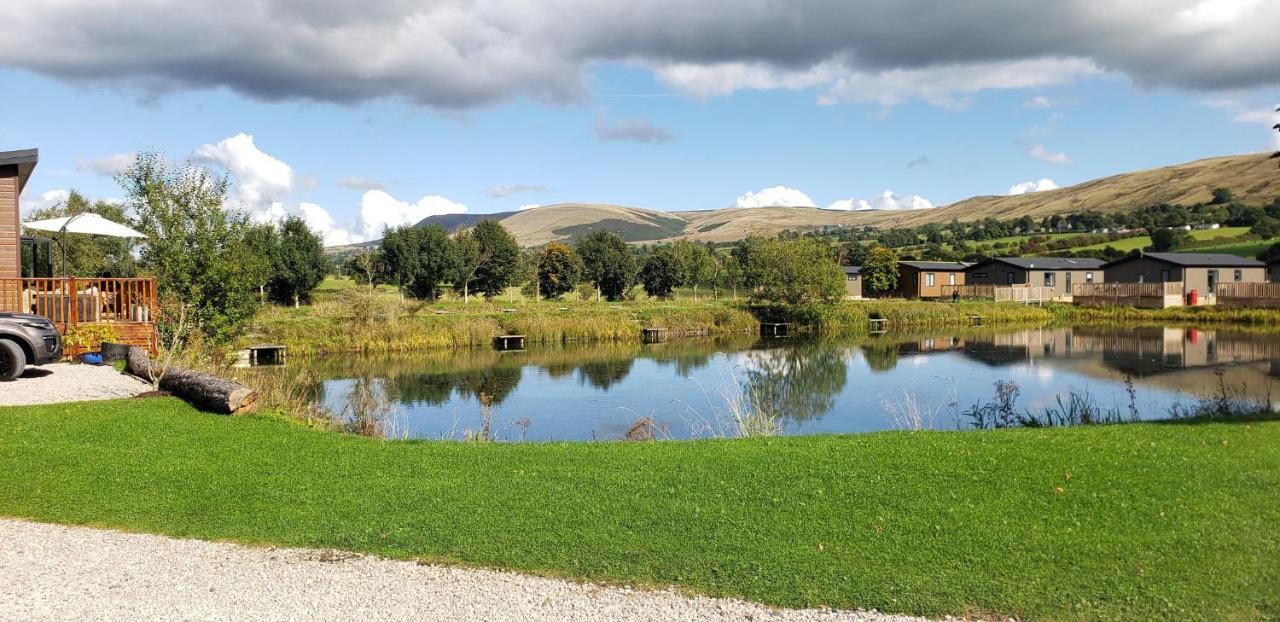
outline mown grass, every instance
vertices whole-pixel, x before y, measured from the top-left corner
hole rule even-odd
[[[989,613],[1053,620],[1185,619],[1190,620],[1261,620],[1280,616],[1280,502],[1280,422],[1115,425],[1073,429],[890,433],[687,442],[504,444],[389,442],[311,430],[268,417],[219,417],[197,413],[174,399],[0,409],[0,515],[246,543],[347,549],[393,557],[474,564],[600,581],[683,586],[706,594],[736,596],[783,606],[864,607],[925,615]]]

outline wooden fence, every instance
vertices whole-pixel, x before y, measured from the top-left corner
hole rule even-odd
[[[1072,289],[1073,301],[1076,305],[1093,306],[1127,306],[1145,308],[1161,308],[1183,305],[1184,282],[1163,282],[1161,283],[1087,283],[1075,284]]]
[[[992,298],[996,295],[994,294],[995,286],[988,284],[977,284],[955,285],[945,284],[941,286],[941,297],[944,299],[950,299],[954,293],[958,294],[960,298]]]
[[[1245,308],[1280,308],[1280,283],[1248,282],[1217,283],[1214,293],[1217,305],[1230,307]]]
[[[1015,302],[1027,304],[1034,303],[1041,303],[1055,300],[1056,293],[1054,288],[1037,286],[1011,286],[1007,287],[997,287],[994,291],[995,302]]]
[[[47,317],[64,334],[81,325],[108,325],[117,334],[119,343],[148,347],[154,351],[157,346],[155,328],[158,306],[156,282],[154,278],[70,278],[53,278],[0,279],[0,312],[28,313]]]

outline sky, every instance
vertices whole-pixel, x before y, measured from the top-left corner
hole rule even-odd
[[[1057,2],[882,0],[654,0],[604,1],[234,0],[203,4],[177,0],[51,0],[11,6],[0,44],[0,150],[39,148],[40,164],[22,196],[24,212],[59,202],[72,189],[101,200],[123,198],[113,176],[143,149],[224,172],[235,181],[227,204],[263,221],[299,214],[332,245],[378,238],[384,228],[447,212],[491,213],[570,202],[607,203],[673,211],[782,205],[846,209],[928,209],[973,196],[1037,192],[1114,174],[1208,157],[1278,149],[1275,108],[1280,101],[1280,0],[1061,0]]]

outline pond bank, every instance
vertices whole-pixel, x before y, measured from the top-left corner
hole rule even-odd
[[[334,548],[395,558],[484,566],[592,581],[650,586],[676,585],[701,593],[788,607],[870,608],[913,615],[980,614],[1054,620],[1142,619],[1265,620],[1280,612],[1276,489],[1280,489],[1280,422],[1178,423],[963,432],[909,432],[688,442],[497,444],[384,441],[322,432],[263,417],[214,417],[170,399],[86,403],[70,415],[63,406],[9,408],[5,449],[0,455],[0,515],[272,546]]]

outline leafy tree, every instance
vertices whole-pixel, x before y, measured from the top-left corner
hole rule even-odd
[[[1219,187],[1212,190],[1212,199],[1211,204],[1217,205],[1224,204],[1228,204],[1234,201],[1235,199],[1233,192],[1228,188],[1224,187]]]
[[[549,299],[556,299],[573,290],[582,276],[583,264],[577,253],[568,245],[558,242],[552,242],[546,246],[537,258],[537,282],[543,296]]]
[[[811,238],[786,240],[753,238],[747,242],[745,254],[747,261],[744,267],[744,281],[752,290],[751,296],[754,300],[779,304],[795,304],[833,301],[844,297],[846,276],[834,260],[829,247],[821,241]]]
[[[520,249],[516,239],[496,220],[486,219],[477,223],[472,231],[472,237],[478,245],[482,260],[473,273],[469,288],[484,295],[487,299],[491,299],[506,290],[516,277],[519,269]]]
[[[453,248],[456,260],[455,265],[456,272],[452,277],[453,285],[455,292],[460,292],[463,296],[464,304],[469,303],[470,287],[480,266],[488,260],[480,242],[470,230],[463,230],[453,236]]]
[[[896,253],[891,249],[877,244],[869,250],[861,272],[865,289],[872,294],[886,294],[896,289],[898,285],[898,258]]]
[[[1152,244],[1149,248],[1156,252],[1165,252],[1177,249],[1187,244],[1192,241],[1190,234],[1186,231],[1180,228],[1163,228],[1154,230],[1150,234]]]
[[[136,242],[130,239],[101,236],[92,236],[72,233],[67,235],[55,234],[55,250],[53,261],[54,273],[66,276],[80,276],[110,278],[125,278],[138,276],[138,267],[133,252]],[[88,213],[93,213],[115,222],[123,223],[128,221],[125,211],[125,205],[100,200],[91,202],[80,193],[73,190],[65,201],[49,208],[33,211],[28,220],[42,220]],[[62,246],[65,242],[66,265],[64,269]]]
[[[442,281],[457,273],[458,260],[455,246],[444,227],[434,224],[423,227],[407,226],[388,230],[384,233],[382,253],[390,282],[395,283],[402,291],[417,299],[434,300],[439,297],[439,286]]]
[[[358,282],[363,283],[371,287],[386,282],[387,270],[381,253],[373,250],[362,250],[349,256],[344,263],[345,272]]]
[[[1265,217],[1260,219],[1250,228],[1250,233],[1264,240],[1274,238],[1280,235],[1280,220],[1270,217]]]
[[[644,263],[639,277],[647,294],[654,297],[666,298],[670,296],[672,292],[684,277],[681,260],[676,251],[668,247],[662,247],[649,254]]]
[[[696,301],[699,286],[710,281],[714,275],[716,266],[709,250],[704,246],[682,238],[673,243],[671,250],[676,260],[679,271],[678,286],[684,286],[693,288],[693,296]]]
[[[247,226],[245,233],[246,243],[253,261],[249,269],[252,274],[252,280],[258,292],[259,303],[263,304],[267,303],[267,286],[273,275],[273,256],[279,244],[279,231],[272,223],[260,223]]]
[[[282,304],[292,303],[296,308],[303,302],[310,302],[312,292],[323,280],[332,265],[324,253],[322,239],[309,229],[304,220],[296,216],[287,218],[281,226],[275,247],[271,249],[272,274],[267,288],[272,301]]]
[[[578,241],[576,250],[583,263],[584,269],[583,276],[596,285],[597,297],[602,296],[611,301],[621,300],[626,293],[635,283],[638,267],[634,252],[618,234],[609,231],[597,230]]]
[[[180,319],[189,322],[213,342],[227,341],[253,315],[258,306],[255,258],[246,235],[249,228],[246,215],[223,207],[228,184],[227,178],[215,176],[205,168],[189,163],[174,169],[162,154],[142,153],[117,178],[124,191],[128,208],[136,215],[135,228],[149,237],[140,244],[139,255],[143,267],[156,275],[161,296],[167,306],[176,308],[179,312],[160,316],[161,329],[171,336],[182,331],[170,322]]]

